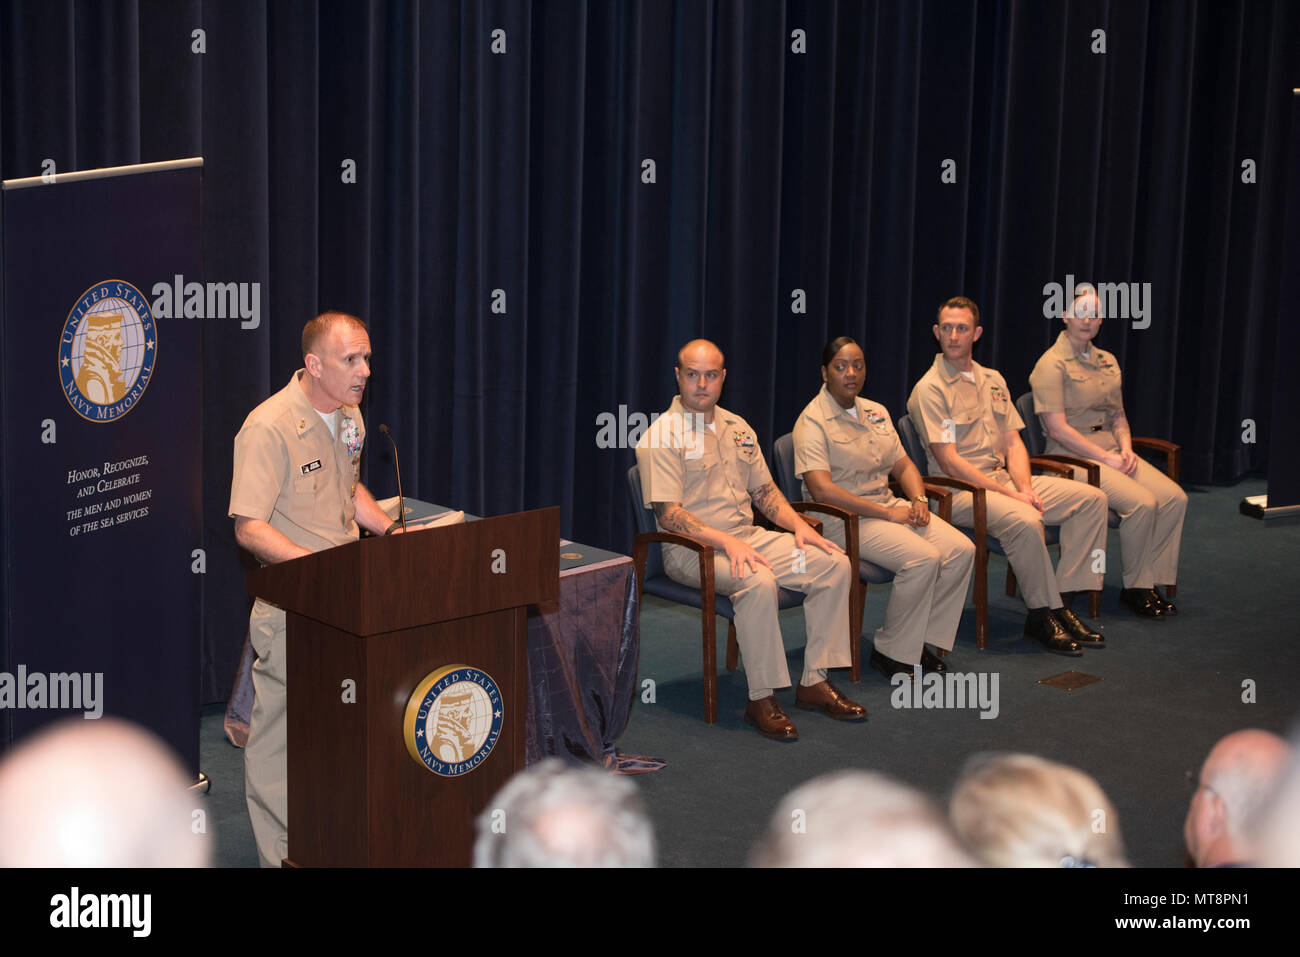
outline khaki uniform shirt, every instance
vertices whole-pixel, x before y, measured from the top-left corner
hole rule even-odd
[[[856,418],[840,405],[824,387],[804,409],[793,428],[794,473],[802,479],[808,471],[821,470],[830,471],[831,481],[849,493],[878,504],[887,505],[895,499],[889,487],[889,475],[894,465],[907,456],[886,408],[860,396],[856,398]],[[803,484],[803,498],[812,499],[805,480]]]
[[[644,504],[650,508],[654,502],[677,502],[708,527],[735,535],[754,530],[750,491],[773,481],[753,430],[742,418],[719,407],[714,407],[715,436],[699,414],[687,413],[676,395],[668,411],[650,426],[637,444],[636,455],[640,471]]]
[[[1076,353],[1066,334],[1063,330],[1054,345],[1039,359],[1030,376],[1035,412],[1040,415],[1049,412],[1064,413],[1068,424],[1089,440],[1109,451],[1119,448],[1111,432],[1114,416],[1123,413],[1120,369],[1112,354],[1091,345],[1088,359]],[[1048,452],[1064,452],[1064,448],[1047,436]]]
[[[908,400],[908,412],[925,447],[928,474],[943,474],[929,447],[931,443],[955,443],[957,453],[982,472],[991,473],[1005,468],[1006,458],[1004,432],[1022,429],[1025,425],[1016,410],[1001,374],[972,361],[973,382],[966,378],[939,353],[931,367],[916,384]]]
[[[324,421],[308,400],[297,379],[307,373],[300,369],[284,388],[251,411],[234,441],[234,464],[229,515],[268,521],[274,528],[299,546],[317,551],[352,541],[358,538],[354,498],[365,431],[358,407],[343,406],[338,417],[337,438],[332,437]]]

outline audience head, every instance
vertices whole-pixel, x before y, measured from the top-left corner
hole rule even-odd
[[[574,768],[557,758],[547,759],[514,776],[479,815],[474,853],[474,867],[654,867],[655,847],[652,827],[644,811],[635,785],[628,777],[590,767]]]
[[[926,795],[877,773],[853,770],[823,775],[795,789],[782,800],[751,857],[751,865],[761,867],[962,867],[974,864],[955,841],[940,811]]]
[[[1127,867],[1117,812],[1094,778],[1076,769],[1027,754],[979,755],[970,761],[957,783],[950,804],[950,818],[958,836],[968,849],[987,865],[1003,867]]]
[[[1300,867],[1300,808],[1300,748],[1294,747],[1297,737],[1292,735],[1289,761],[1283,770],[1272,798],[1262,807],[1250,834],[1257,852],[1255,864],[1265,867]]]
[[[1258,855],[1252,836],[1260,811],[1273,795],[1292,751],[1283,739],[1267,731],[1247,729],[1224,736],[1211,750],[1200,770],[1184,826],[1184,835],[1189,855],[1198,867],[1253,863]]]
[[[151,733],[131,723],[111,718],[92,720],[73,717],[26,738],[0,761],[0,867],[201,867],[211,863],[211,846],[203,800],[187,788],[194,782],[169,747]]]

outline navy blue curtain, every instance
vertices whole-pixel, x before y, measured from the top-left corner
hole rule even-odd
[[[246,413],[298,368],[301,324],[323,308],[351,310],[369,320],[376,359],[365,411],[371,426],[386,421],[401,444],[407,493],[487,514],[558,503],[571,538],[626,551],[631,535],[624,480],[630,449],[598,447],[599,416],[661,411],[670,402],[675,348],[697,334],[717,340],[730,373],[722,403],[746,416],[769,448],[818,388],[820,344],[835,334],[856,335],[868,354],[868,394],[897,413],[936,350],[929,330],[939,301],[963,293],[980,303],[986,328],[976,359],[1001,370],[1017,392],[1060,324],[1043,317],[1044,285],[1076,278],[1152,284],[1149,328],[1111,318],[1099,341],[1121,359],[1134,431],[1182,442],[1185,479],[1228,480],[1265,465],[1280,279],[1290,89],[1300,86],[1300,8],[1289,2],[801,2],[797,0],[334,2],[7,0],[0,13],[0,175],[35,176],[49,157],[60,171],[203,155],[205,279],[261,284],[261,325],[204,319],[203,422],[205,449],[205,699],[225,698],[245,626],[243,583],[227,511],[233,437]],[[366,480],[379,497],[395,492],[390,450],[375,441],[366,458]],[[1243,443],[1243,419],[1256,421],[1260,442]]]

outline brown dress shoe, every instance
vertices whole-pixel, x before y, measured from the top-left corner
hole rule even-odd
[[[808,687],[798,684],[796,690],[796,705],[801,708],[811,710],[819,710],[831,717],[840,720],[855,720],[867,717],[866,709],[841,695],[828,679],[815,685]]]
[[[798,736],[796,728],[786,715],[774,694],[762,699],[747,702],[744,719],[746,723],[755,726],[759,733],[766,737],[778,740],[797,740]]]

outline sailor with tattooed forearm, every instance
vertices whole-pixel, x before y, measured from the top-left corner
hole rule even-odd
[[[779,586],[804,592],[807,639],[804,672],[795,694],[795,704],[841,719],[865,718],[865,709],[843,697],[827,678],[827,669],[850,665],[849,594],[853,574],[841,548],[813,531],[792,508],[774,484],[753,431],[742,418],[717,406],[726,374],[721,351],[711,342],[695,339],[680,350],[675,371],[679,392],[668,411],[645,432],[636,448],[645,505],[654,509],[660,529],[693,537],[714,547],[716,592],[730,597],[750,695],[744,718],[768,738],[795,740],[798,733],[773,692],[791,684],[777,616]],[[671,578],[688,585],[699,585],[698,557],[682,546],[664,546],[664,567]],[[771,532],[753,525],[754,508],[790,533]]]

